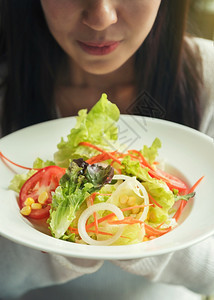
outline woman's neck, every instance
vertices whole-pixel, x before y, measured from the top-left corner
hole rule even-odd
[[[73,86],[84,87],[89,87],[99,89],[110,89],[113,87],[129,84],[133,82],[134,80],[134,58],[130,58],[126,63],[118,69],[113,72],[107,74],[101,75],[91,74],[86,72],[79,67],[74,61],[70,61],[70,81]]]
[[[56,87],[55,92],[55,96],[56,104],[60,112],[61,116],[65,116],[76,115],[79,110],[83,108],[87,108],[90,109],[99,99],[102,93],[106,93],[108,95],[108,99],[116,104],[122,113],[126,113],[129,106],[131,105],[136,94],[136,88],[134,72],[134,63],[132,58],[124,65],[119,69],[111,73],[103,75],[96,75],[87,73],[80,69],[78,65],[72,61],[70,64],[70,74],[65,78],[61,78]]]

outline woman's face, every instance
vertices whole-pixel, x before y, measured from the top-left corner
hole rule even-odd
[[[58,43],[68,56],[78,64],[80,68],[89,73],[94,74],[106,74],[116,70],[129,60],[140,46],[148,35],[154,23],[161,1],[162,0],[41,0],[43,11],[50,31]]]

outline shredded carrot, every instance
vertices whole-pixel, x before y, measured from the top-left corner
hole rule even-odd
[[[79,145],[86,146],[87,146],[96,150],[103,153],[106,152],[104,150],[97,146],[88,142],[80,142]]]
[[[172,227],[170,227],[166,229],[162,230],[162,229],[153,228],[153,227],[147,224],[144,224],[147,237],[150,236],[160,236],[171,231]]]
[[[95,231],[97,235],[98,233],[98,226],[97,215],[95,211],[93,214],[94,219]],[[90,195],[89,198],[91,205],[93,205],[95,197],[96,197],[96,193],[94,193]]]
[[[131,210],[137,208],[142,208],[148,206],[152,206],[152,204],[147,204],[149,205],[138,205],[129,207],[123,208],[120,210],[124,212],[125,211]],[[107,215],[98,219],[98,224],[114,217],[116,215],[113,213],[111,213]],[[88,229],[96,225],[95,224],[93,221],[92,223],[91,223],[86,226],[87,228]]]
[[[100,231],[98,231],[90,229],[88,232],[90,232],[98,234],[106,235],[113,236],[113,234],[111,233]]]
[[[136,150],[129,150],[128,152],[129,154],[134,153],[138,155],[140,157],[141,161],[145,167],[147,167],[152,170],[153,170],[152,166],[149,164],[141,152]]]
[[[113,236],[113,234],[111,233],[100,231],[98,231],[98,234],[106,235],[110,235]],[[129,237],[122,235],[119,237],[123,238],[130,239]],[[94,232],[95,234],[95,231],[93,230],[88,231],[90,232]]]
[[[196,188],[200,183],[203,179],[205,177],[203,176],[200,178],[199,179],[190,189],[188,193],[190,193],[194,192]]]
[[[12,161],[4,155],[2,154],[4,153],[0,152],[0,157],[5,160],[14,165],[17,167],[28,170],[32,170],[33,168],[26,167],[16,163]],[[35,170],[37,170],[36,168]]]
[[[98,224],[106,220],[115,216],[115,215],[116,214],[112,213],[110,214],[109,214],[103,217],[98,219]],[[92,227],[95,226],[95,223],[93,222],[91,223],[86,226],[86,230],[87,230]]]
[[[117,225],[126,224],[130,225],[140,223],[138,224],[142,224],[143,222],[143,221],[136,219],[135,219],[131,217],[127,217],[121,220],[116,220],[110,221],[109,219],[108,223],[112,225]]]
[[[90,229],[91,230],[87,230],[87,232],[90,232],[98,234],[111,235],[111,236],[114,234],[110,233],[101,231],[98,230],[98,231]],[[74,233],[78,234],[78,229],[73,227],[69,226],[69,230],[72,232],[76,232]]]
[[[113,234],[111,233],[106,232],[102,231],[95,232],[97,231],[95,230],[90,229],[86,231],[89,232],[90,232],[98,234],[113,236]],[[73,227],[69,226],[69,228],[68,228],[71,232],[72,233],[78,234],[78,229]],[[123,238],[127,238],[129,239],[131,238],[122,235],[119,237]]]
[[[90,147],[104,154],[108,155],[109,159],[111,159],[119,163],[120,165],[121,163],[121,161],[114,155],[110,152],[106,152],[106,151],[100,148],[95,145],[92,144],[88,142],[80,142],[79,145],[86,146]]]
[[[125,211],[131,210],[137,208],[143,208],[148,206],[152,206],[154,204],[147,204],[149,205],[145,204],[141,204],[143,205],[138,205],[124,208],[120,209],[124,212]]]
[[[106,154],[106,153],[103,153],[99,154],[90,158],[91,159],[86,160],[87,163],[90,164],[98,163],[109,159],[109,155]]]
[[[174,215],[173,217],[174,217],[177,222],[180,217],[183,210],[187,203],[187,201],[185,200],[181,200],[180,205],[178,209]],[[203,180],[204,176],[203,176],[197,180],[195,184],[191,187],[187,193],[188,194],[194,192],[194,191],[198,185],[199,185],[202,180]]]
[[[159,229],[165,222],[164,220],[163,222],[159,224],[156,228],[157,229]]]
[[[153,203],[160,208],[164,208],[149,194],[148,193],[149,198],[151,201]]]
[[[73,233],[79,234],[78,233],[78,229],[70,226],[67,228]]]
[[[97,192],[95,192],[89,196],[89,199],[92,206],[94,204],[94,200],[97,195],[108,196],[111,194],[104,194]],[[98,223],[97,214],[95,211],[93,214],[94,220],[95,231],[98,235]]]
[[[186,201],[185,200],[181,200],[180,205],[173,217],[177,222],[178,220],[179,219],[184,208],[186,204],[185,203]]]

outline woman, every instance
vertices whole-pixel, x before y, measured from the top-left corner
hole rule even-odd
[[[62,116],[75,115],[80,108],[90,107],[99,99],[101,92],[107,92],[109,99],[118,105],[122,113],[130,112],[146,115],[144,99],[139,97],[144,91],[151,96],[151,105],[157,104],[161,112],[160,117],[192,127],[214,136],[213,101],[214,89],[212,83],[211,68],[213,61],[213,49],[209,42],[190,38],[185,35],[187,10],[188,5],[186,0],[178,0],[172,1],[162,0],[95,0],[80,1],[70,0],[1,0],[1,54],[2,92],[1,119],[2,135],[32,124]],[[214,242],[212,237],[202,243],[187,249],[161,256],[136,260],[107,262],[74,259],[70,259],[29,249],[1,238],[1,269],[5,272],[0,274],[0,297],[18,297],[27,291],[37,288],[67,282],[64,286],[53,287],[31,292],[22,299],[33,299],[39,295],[43,298],[52,295],[53,299],[58,299],[57,292],[80,299],[112,298],[117,299],[172,299],[200,299],[200,294],[214,292],[214,260],[213,256]],[[141,109],[136,112],[136,100],[141,100]]]

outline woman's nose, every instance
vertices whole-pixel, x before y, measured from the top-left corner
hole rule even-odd
[[[117,23],[117,12],[112,0],[89,0],[87,5],[83,12],[83,17],[82,22],[89,27],[97,31],[102,31],[104,30],[113,24]]]

